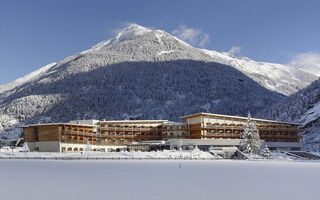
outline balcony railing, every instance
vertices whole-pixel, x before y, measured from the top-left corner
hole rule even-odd
[[[89,144],[92,145],[128,145],[133,143],[129,141],[120,141],[116,142],[112,141],[111,142],[99,141],[89,141]],[[67,140],[61,140],[62,143],[79,144],[87,144],[87,141],[79,140],[69,140],[65,139]]]

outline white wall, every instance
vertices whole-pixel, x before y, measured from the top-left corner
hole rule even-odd
[[[55,141],[51,142],[28,142],[28,146],[30,150],[31,151],[35,151],[37,147],[38,149],[39,147],[39,151],[42,152],[59,152],[60,148],[59,147],[59,143],[58,141]]]
[[[75,148],[79,149],[76,151],[80,151],[80,149],[81,147],[84,151],[85,149],[87,145],[88,144],[78,144],[64,143],[60,143],[60,147],[59,151],[62,152],[64,147],[65,148],[67,152],[69,147],[70,148],[73,150],[71,151],[75,151]],[[104,149],[104,151],[113,151],[120,148],[125,148],[128,146],[118,146],[96,145],[91,145],[90,143],[90,145],[92,148],[92,150],[95,149],[98,151],[100,149]]]

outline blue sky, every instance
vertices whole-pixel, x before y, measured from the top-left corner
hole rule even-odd
[[[0,0],[0,84],[4,84],[33,71],[45,65],[89,48],[99,42],[109,38],[114,34],[114,30],[121,28],[128,23],[136,23],[143,26],[161,29],[180,36],[197,47],[221,51],[228,51],[233,47],[233,53],[239,56],[246,56],[255,60],[281,63],[285,64],[297,59],[303,63],[307,54],[308,62],[319,61],[320,45],[320,1],[314,0],[232,0],[183,0],[179,1],[169,0],[156,1],[148,0],[117,0],[113,1],[93,0],[20,0]]]

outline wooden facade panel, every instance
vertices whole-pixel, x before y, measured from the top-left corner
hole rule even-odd
[[[27,127],[29,128],[24,128],[23,135],[25,141],[28,142],[33,142],[35,141],[34,134],[34,127]]]
[[[59,141],[59,126],[40,126],[38,127],[39,137],[39,141]]]

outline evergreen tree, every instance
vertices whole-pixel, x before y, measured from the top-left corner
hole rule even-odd
[[[257,154],[260,150],[261,143],[260,141],[259,132],[254,121],[251,120],[251,116],[249,112],[248,114],[248,118],[246,124],[246,126],[241,136],[240,146],[240,150],[244,152],[252,155]]]
[[[263,152],[263,156],[266,158],[270,158],[271,157],[271,153],[268,147],[267,146],[266,144],[264,151]]]

